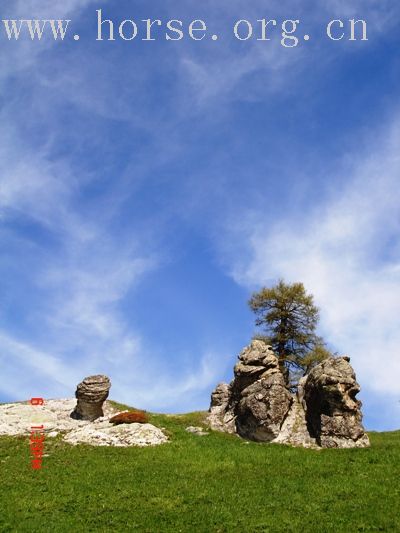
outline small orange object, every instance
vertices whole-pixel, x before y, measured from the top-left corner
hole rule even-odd
[[[143,411],[129,411],[127,412],[123,412],[116,415],[111,418],[109,422],[114,424],[133,423],[147,423],[149,420],[148,415]]]
[[[31,398],[30,402],[32,406],[33,405],[43,405],[44,403],[44,402],[43,398]]]

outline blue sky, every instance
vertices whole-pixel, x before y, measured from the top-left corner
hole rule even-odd
[[[336,352],[349,354],[361,385],[366,428],[379,430],[400,428],[400,288],[400,160],[399,156],[400,8],[395,0],[369,1],[304,1],[278,2],[244,1],[164,2],[68,0],[61,2],[19,0],[2,3],[2,18],[68,18],[79,39],[7,42],[3,34],[0,39],[1,118],[0,123],[0,353],[2,373],[0,401],[14,401],[33,396],[72,397],[77,383],[86,375],[105,372],[112,378],[112,398],[146,409],[173,412],[207,408],[212,388],[222,380],[231,380],[235,358],[254,332],[254,320],[245,303],[252,291],[283,277],[288,281],[303,281],[321,309],[321,332]],[[204,19],[220,39],[200,41],[96,42],[96,12],[99,8],[117,23],[125,18]],[[281,46],[279,40],[238,42],[228,31],[234,20],[262,18],[300,18],[312,39],[290,50]],[[328,20],[355,18],[368,20],[369,42],[329,41],[324,34]]]

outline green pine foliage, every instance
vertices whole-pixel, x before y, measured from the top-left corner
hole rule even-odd
[[[249,301],[249,306],[256,315],[256,325],[261,328],[261,334],[256,337],[261,338],[271,345],[277,355],[280,367],[288,384],[294,387],[300,376],[308,372],[315,364],[332,355],[321,337],[317,335],[316,330],[319,319],[319,311],[314,302],[313,296],[307,293],[302,283],[287,284],[281,279],[276,286],[269,288],[265,287],[252,295]]]

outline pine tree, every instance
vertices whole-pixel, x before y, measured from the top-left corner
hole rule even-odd
[[[311,294],[307,294],[302,283],[287,284],[281,279],[277,285],[271,288],[264,287],[260,291],[253,294],[249,301],[249,306],[257,316],[256,325],[262,327],[262,335],[257,336],[272,346],[278,358],[280,369],[288,386],[295,387],[299,378],[310,370],[315,364],[332,355],[327,349],[322,338],[316,334],[316,329],[319,319],[319,311]]]

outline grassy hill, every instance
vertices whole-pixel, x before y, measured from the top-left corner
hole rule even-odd
[[[317,451],[246,442],[234,436],[214,432],[202,438],[185,432],[187,425],[201,425],[205,413],[192,413],[179,416],[151,415],[151,422],[166,429],[172,442],[155,448],[100,448],[81,445],[74,447],[64,443],[59,437],[46,440],[43,470],[33,471],[30,466],[28,438],[0,438],[1,532],[110,532],[138,531],[143,532],[307,532],[352,532],[374,531],[400,532],[400,431],[388,433],[370,433],[371,448],[356,450],[325,450]]]

